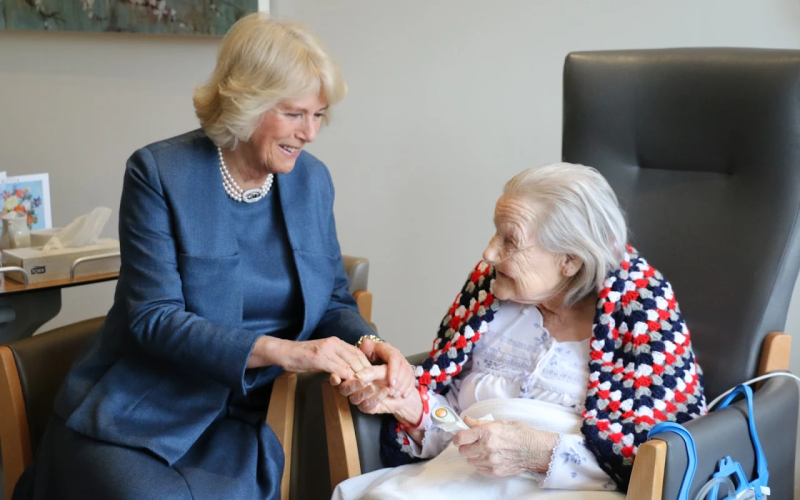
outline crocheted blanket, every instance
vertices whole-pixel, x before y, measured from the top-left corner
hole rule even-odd
[[[585,435],[587,448],[595,455],[600,466],[622,489],[626,491],[638,446],[646,441],[648,432],[655,424],[663,421],[686,422],[707,412],[703,389],[702,373],[691,348],[690,335],[669,282],[629,245],[624,259],[616,270],[608,275],[600,291],[593,327],[589,367],[590,374],[581,431]],[[487,331],[499,306],[492,294],[495,272],[493,267],[481,260],[474,269],[443,320],[429,356],[416,370],[418,385],[426,413],[428,390],[444,395],[461,372],[473,348]],[[381,456],[386,465],[399,465],[415,461],[409,453],[410,447],[402,425],[392,418],[387,418],[382,429]]]

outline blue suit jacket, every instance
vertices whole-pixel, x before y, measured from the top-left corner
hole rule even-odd
[[[238,243],[225,226],[233,208],[222,187],[215,147],[202,131],[196,131],[137,150],[128,161],[121,200],[119,228],[122,262],[114,303],[103,326],[67,378],[55,402],[56,413],[66,420],[66,426],[86,436],[116,444],[150,450],[170,464],[179,459],[225,408],[232,391],[246,394],[249,389],[269,383],[281,372],[280,367],[244,370],[258,333],[242,329],[243,297]],[[333,218],[334,190],[328,169],[310,154],[302,152],[292,173],[275,176],[304,302],[303,326],[297,340],[335,336],[353,344],[360,336],[372,333],[349,292]]]

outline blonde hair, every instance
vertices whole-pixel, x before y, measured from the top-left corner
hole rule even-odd
[[[534,232],[538,244],[546,250],[556,254],[573,256],[581,259],[583,266],[567,285],[564,304],[569,307],[591,293],[599,290],[608,273],[616,269],[624,257],[627,240],[627,225],[615,193],[604,177],[595,168],[569,163],[557,163],[528,169],[515,176],[504,186],[504,194],[528,204],[535,210]]]
[[[347,89],[337,65],[331,58],[317,38],[300,25],[273,19],[263,13],[252,13],[236,22],[222,40],[215,69],[207,83],[195,89],[193,100],[196,114],[204,131],[217,146],[232,149],[240,142],[248,141],[258,125],[263,114],[283,101],[302,98],[322,93],[330,106],[343,99]]]

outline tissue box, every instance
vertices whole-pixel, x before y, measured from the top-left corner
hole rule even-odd
[[[83,247],[58,249],[45,252],[40,248],[22,248],[3,250],[2,255],[2,266],[16,266],[24,268],[29,276],[29,283],[35,283],[70,278],[70,271],[74,261],[83,257],[119,252],[119,241],[115,239],[99,239],[98,244]],[[118,272],[120,265],[119,257],[88,262],[79,266],[76,270],[76,278],[89,275]],[[19,272],[7,272],[5,276],[24,284],[24,279]]]
[[[59,232],[63,228],[50,228],[46,229],[35,230],[30,232],[30,247],[43,247],[53,236]]]

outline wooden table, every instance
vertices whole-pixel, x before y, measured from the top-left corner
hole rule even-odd
[[[61,309],[61,289],[70,287],[103,282],[118,279],[119,272],[84,276],[79,276],[74,279],[63,279],[29,284],[27,287],[0,274],[0,344],[4,344],[30,336],[45,323],[55,317]]]

